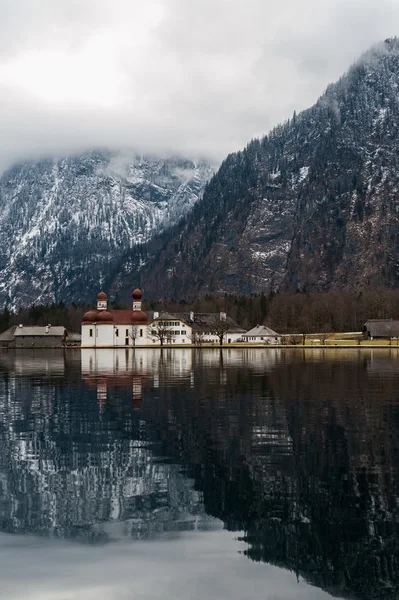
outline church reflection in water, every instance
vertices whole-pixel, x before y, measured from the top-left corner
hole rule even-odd
[[[396,598],[399,594],[399,355],[397,351],[361,352],[262,349],[232,350],[158,349],[69,351],[52,355],[3,353],[0,357],[0,530],[37,533],[101,543],[122,537],[149,538],[168,532],[223,527],[236,532],[245,540],[247,557],[290,569],[314,585],[346,598]]]

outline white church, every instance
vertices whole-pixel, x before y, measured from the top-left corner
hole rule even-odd
[[[91,310],[84,314],[81,327],[82,348],[97,348],[178,345],[195,345],[199,343],[219,343],[220,339],[212,330],[212,322],[224,323],[223,344],[233,343],[241,339],[245,331],[238,326],[226,313],[171,313],[146,312],[142,310],[142,291],[136,288],[132,293],[133,301],[132,310],[108,310],[108,297],[102,290],[97,297],[97,308]]]

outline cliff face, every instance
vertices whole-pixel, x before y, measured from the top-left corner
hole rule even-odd
[[[78,302],[90,300],[101,285],[122,298],[132,286],[141,285],[148,297],[194,298],[197,294],[236,292],[247,294],[278,289],[315,291],[379,286],[396,287],[399,283],[399,99],[399,40],[393,38],[370,50],[337,83],[330,86],[314,106],[274,129],[267,137],[251,141],[243,151],[229,155],[215,175],[211,164],[95,151],[79,156],[14,166],[0,178],[0,305],[6,303],[13,308],[26,304],[54,301]]]
[[[13,167],[0,177],[0,306],[6,302],[13,307],[62,300],[67,302],[91,300],[100,285],[105,285],[107,278],[127,249],[149,240],[154,234],[175,223],[191,208],[201,195],[206,182],[214,171],[211,165],[180,159],[139,156],[119,152],[94,151],[78,156],[27,163]]]
[[[395,287],[399,282],[399,179],[398,158],[399,98],[399,40],[389,40],[368,52],[336,84],[330,85],[316,105],[293,118],[260,140],[254,140],[242,151],[228,156],[207,186],[202,200],[195,205],[182,224],[166,233],[158,248],[150,248],[141,282],[147,293],[155,297],[163,296],[188,297],[207,292],[219,293],[232,292],[253,293],[271,289],[312,290],[341,289],[371,285]],[[129,269],[125,268],[124,280],[129,279]]]
[[[320,106],[323,126],[320,130],[320,143],[313,167],[309,168],[309,179],[298,200],[297,216],[291,248],[288,258],[285,284],[293,288],[315,289],[363,287],[368,285],[397,286],[399,282],[398,227],[399,199],[398,140],[399,112],[398,90],[399,80],[399,42],[386,43],[378,52],[370,53],[335,86],[331,86],[322,100],[327,106],[327,112]]]

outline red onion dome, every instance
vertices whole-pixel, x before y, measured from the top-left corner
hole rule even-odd
[[[108,299],[106,294],[102,291],[98,294],[97,299],[99,301],[106,301]]]
[[[133,299],[138,301],[142,299],[143,295],[142,291],[141,290],[137,288],[132,293],[132,295]]]
[[[98,312],[97,321],[99,323],[113,323],[113,315],[109,312],[105,310]]]
[[[92,309],[84,314],[83,317],[82,321],[86,323],[96,322],[98,313],[96,309]]]
[[[148,314],[140,310],[141,311],[133,311],[131,319],[132,324],[147,324],[148,320]]]

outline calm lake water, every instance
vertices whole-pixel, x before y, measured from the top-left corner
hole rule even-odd
[[[95,600],[213,599],[320,600],[333,596],[374,600],[399,598],[399,354],[398,350],[289,350],[267,349],[183,350],[20,351],[0,353],[0,598],[32,600]]]

